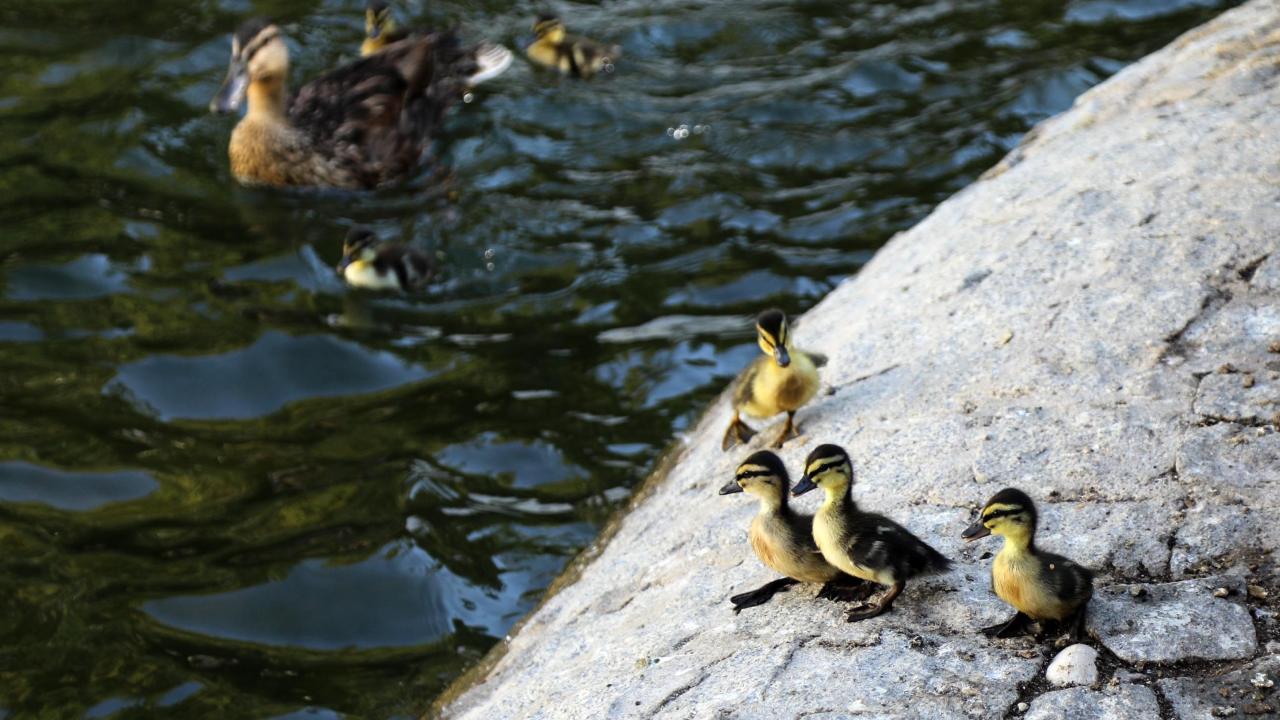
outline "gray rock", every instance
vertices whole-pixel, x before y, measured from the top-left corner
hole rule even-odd
[[[1274,718],[1280,716],[1280,656],[1272,655],[1255,661],[1238,670],[1201,677],[1181,677],[1158,680],[1157,687],[1169,702],[1178,720],[1209,720],[1220,717],[1259,717]],[[1266,685],[1267,680],[1273,682],[1271,686]],[[1263,682],[1256,683],[1260,675]]]
[[[1040,544],[1100,571],[1089,627],[1124,660],[1245,659],[1258,645],[1238,580],[1235,595],[1217,599],[1204,581],[1150,585],[1144,599],[1111,582],[1249,564],[1279,543],[1280,475],[1273,462],[1276,440],[1259,429],[1279,380],[1280,309],[1274,288],[1280,127],[1274,121],[1280,96],[1280,3],[1254,0],[1226,13],[1084,94],[1069,111],[1040,125],[1001,164],[885,245],[865,267],[798,320],[797,344],[829,355],[822,393],[797,416],[804,434],[780,453],[794,473],[815,444],[832,441],[848,448],[858,473],[854,494],[862,506],[889,514],[958,562],[953,573],[909,584],[890,614],[846,624],[841,604],[815,599],[816,587],[797,587],[735,617],[726,598],[773,577],[752,555],[745,537],[753,506],[715,495],[737,463],[778,429],[776,419],[751,446],[724,453],[718,443],[731,414],[726,396],[715,401],[668,466],[579,576],[539,607],[470,688],[457,688],[442,715],[461,718],[848,717],[861,709],[876,717],[1001,717],[1017,704],[1020,684],[1037,678],[1044,651],[1030,640],[991,641],[973,631],[1011,613],[990,591],[990,558],[998,539],[963,546],[958,538],[979,503],[1006,484],[1022,486],[1042,504]],[[1206,426],[1206,417],[1239,419],[1233,425]],[[805,495],[796,505],[812,511],[819,498]],[[1230,362],[1237,373],[1205,376]],[[1191,664],[1191,680],[1208,671]]]
[[[1172,662],[1188,660],[1226,660],[1248,658],[1258,651],[1257,638],[1248,608],[1238,603],[1246,591],[1241,578],[1220,576],[1172,583],[1144,586],[1146,592],[1136,596],[1128,585],[1114,585],[1098,590],[1091,604],[1090,626],[1104,645],[1125,662]],[[1227,598],[1214,597],[1218,588],[1226,588],[1230,593]]]
[[[1051,662],[1046,671],[1046,678],[1050,684],[1059,687],[1065,687],[1079,685],[1091,685],[1098,680],[1097,651],[1087,645],[1077,643],[1064,648]]]
[[[1085,688],[1074,688],[1049,692],[1037,697],[1024,717],[1029,720],[1154,720],[1160,717],[1160,708],[1154,692],[1148,688],[1140,685],[1123,684],[1103,691],[1096,691]]]

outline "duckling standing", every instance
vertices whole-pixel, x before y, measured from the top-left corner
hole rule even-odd
[[[857,594],[860,585],[865,589],[865,585],[843,573],[824,559],[813,540],[813,517],[795,512],[788,504],[789,477],[782,460],[771,451],[759,451],[748,457],[737,469],[734,478],[718,491],[722,495],[745,492],[758,498],[760,504],[758,513],[752,521],[748,535],[753,551],[765,565],[785,576],[754,590],[730,597],[735,613],[768,602],[774,594],[799,582],[824,583],[818,597],[844,600],[865,597],[865,593]]]
[[[788,420],[772,447],[779,448],[792,436],[798,434],[794,422],[795,412],[815,396],[819,387],[818,368],[826,364],[826,356],[795,349],[792,345],[786,316],[781,310],[772,309],[762,312],[756,319],[757,343],[765,356],[756,359],[740,379],[734,393],[734,417],[723,438],[722,447],[725,451],[740,442],[747,442],[756,433],[741,420],[740,413],[763,418],[786,412]]]
[[[1031,498],[1019,489],[1007,488],[995,494],[985,505],[978,520],[962,533],[962,538],[971,541],[993,534],[1004,536],[1005,540],[992,565],[992,583],[995,594],[1018,611],[1009,621],[981,629],[989,636],[1007,638],[1026,632],[1031,621],[1052,621],[1069,626],[1072,638],[1078,640],[1082,638],[1088,602],[1092,595],[1093,574],[1089,570],[1062,556],[1041,551],[1033,544],[1037,521],[1037,511]]]
[[[369,0],[366,5],[365,14],[365,25],[366,35],[361,45],[360,54],[365,57],[381,52],[391,45],[413,36],[424,36],[432,34],[429,30],[399,28],[392,15],[392,11],[386,0]],[[510,50],[498,45],[482,42],[473,49],[476,68],[469,76],[467,85],[472,86],[501,75],[510,65],[513,60],[513,55]]]
[[[343,65],[302,87],[290,100],[286,88],[290,57],[280,28],[260,17],[243,23],[232,38],[232,56],[227,76],[210,107],[217,112],[233,112],[248,97],[248,111],[232,132],[229,147],[231,170],[238,181],[248,185],[371,188],[402,181],[417,170],[452,101],[458,97],[477,68],[473,54],[461,47],[453,33],[413,36],[367,58]]]
[[[564,24],[555,16],[541,15],[535,21],[532,28],[536,39],[526,49],[526,54],[532,62],[565,75],[588,78],[600,72],[612,72],[614,63],[621,55],[621,48],[616,45],[608,45],[585,38],[567,34]]]
[[[343,257],[336,269],[350,286],[376,290],[394,290],[407,293],[421,288],[436,275],[436,265],[429,256],[403,245],[386,243],[379,245],[376,236],[369,230],[362,228],[353,228],[348,234],[343,246]]]
[[[838,445],[824,444],[815,449],[806,459],[804,476],[792,493],[798,496],[819,486],[827,495],[813,522],[814,541],[827,561],[849,575],[890,587],[874,605],[865,603],[849,612],[846,619],[851,622],[875,617],[887,611],[910,579],[945,572],[951,568],[952,562],[888,517],[860,511],[852,498],[853,470],[847,453]]]

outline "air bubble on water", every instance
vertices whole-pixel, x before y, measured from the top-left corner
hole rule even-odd
[[[682,124],[673,129],[669,128],[668,132],[670,136],[677,140],[682,140],[688,137],[690,133],[690,127],[686,124]]]
[[[494,271],[496,267],[494,263],[490,262],[488,262],[485,266],[487,271]]]
[[[486,260],[490,260],[495,257],[496,253],[492,248],[485,250],[483,255]]]
[[[474,99],[474,93],[468,92],[463,95],[462,100],[465,103],[471,103]]]

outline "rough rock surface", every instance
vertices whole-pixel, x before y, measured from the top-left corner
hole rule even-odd
[[[1245,584],[1237,577],[1214,577],[1146,586],[1117,584],[1098,590],[1090,609],[1090,627],[1105,646],[1125,662],[1172,662],[1182,660],[1229,660],[1250,658],[1259,651],[1251,611],[1237,602],[1246,594]]]
[[[1197,678],[1181,677],[1159,680],[1156,685],[1169,702],[1178,720],[1204,720],[1221,717],[1244,717],[1273,718],[1280,717],[1280,654],[1258,660],[1232,672],[1211,674]]]
[[[1116,687],[1100,691],[1078,688],[1048,692],[1035,699],[1025,716],[1026,720],[1154,720],[1160,717],[1160,709],[1155,693],[1150,689],[1139,685],[1121,684]]]
[[[762,442],[724,454],[718,445],[731,411],[723,397],[689,436],[677,462],[620,524],[615,536],[570,584],[537,609],[484,676],[440,711],[458,718],[1001,717],[1021,703],[1036,701],[1051,648],[1026,639],[991,641],[973,630],[1007,618],[1010,612],[988,589],[993,538],[963,547],[958,538],[978,503],[1008,484],[1025,488],[1042,507],[1041,545],[1099,570],[1097,602],[1089,626],[1122,656],[1101,678],[1145,685],[1175,673],[1192,682],[1250,661],[1190,659],[1242,657],[1278,640],[1260,619],[1280,593],[1270,552],[1280,539],[1280,473],[1274,413],[1280,388],[1280,57],[1280,2],[1255,0],[1186,35],[1082,96],[1071,110],[1038,126],[1003,162],[883,248],[856,278],[842,284],[798,323],[797,342],[831,357],[822,377],[827,390],[798,416],[806,436],[787,444],[782,457],[798,473],[804,455],[820,441],[847,447],[858,470],[857,498],[865,507],[890,514],[958,562],[954,573],[909,585],[890,615],[846,625],[840,606],[801,586],[736,616],[726,597],[772,579],[745,542],[753,503],[715,494],[737,463]],[[1180,594],[1176,606],[1236,633],[1230,651],[1204,656],[1171,623],[1128,652],[1119,620],[1155,628],[1139,604],[1112,597],[1108,586],[1148,583],[1155,599],[1167,583],[1229,571],[1268,592],[1267,598]],[[1169,681],[1155,687],[1168,697],[1184,691]],[[1138,657],[1173,662],[1168,668],[1130,661]]]

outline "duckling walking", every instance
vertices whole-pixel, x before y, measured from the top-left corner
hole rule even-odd
[[[534,63],[567,75],[588,78],[602,71],[611,72],[615,61],[621,56],[621,48],[616,45],[608,45],[585,38],[567,34],[564,24],[556,17],[549,15],[538,16],[533,26],[535,41],[526,48],[527,57]]]
[[[818,597],[844,600],[866,597],[857,593],[862,583],[846,575],[825,560],[814,543],[811,516],[795,512],[788,504],[789,477],[782,460],[771,451],[759,451],[750,456],[737,468],[734,479],[718,490],[721,495],[745,492],[758,498],[760,504],[758,513],[752,521],[748,535],[753,551],[765,565],[786,576],[754,590],[730,597],[735,613],[768,602],[774,594],[799,582],[825,583]]]
[[[847,453],[838,445],[824,444],[815,449],[806,459],[804,476],[792,493],[798,496],[819,486],[827,495],[813,522],[814,541],[828,562],[852,576],[887,586],[889,590],[875,603],[866,603],[849,611],[846,620],[852,622],[875,617],[887,611],[910,579],[945,572],[953,563],[933,548],[887,517],[860,511],[852,498],[853,470]]]
[[[781,310],[772,309],[762,312],[756,319],[757,341],[764,355],[755,360],[740,379],[734,393],[734,417],[724,436],[721,447],[726,451],[740,442],[746,442],[756,434],[740,417],[741,413],[763,418],[786,412],[788,420],[772,447],[779,448],[792,436],[798,434],[794,422],[795,412],[815,396],[819,387],[818,368],[826,364],[826,356],[795,349],[792,345],[786,316]]]
[[[361,44],[360,53],[363,58],[381,52],[391,45],[414,36],[429,36],[432,31],[421,29],[406,29],[398,27],[393,18],[391,8],[385,0],[369,0],[366,5],[365,14],[365,25],[366,35]],[[472,50],[476,68],[469,76],[467,85],[472,86],[501,75],[510,65],[513,60],[513,55],[510,50],[498,45],[482,42]]]
[[[249,108],[232,133],[229,146],[231,170],[238,181],[247,185],[371,188],[402,181],[417,170],[452,101],[460,96],[476,64],[452,33],[413,36],[367,58],[343,65],[306,85],[290,99],[286,89],[290,58],[279,26],[260,18],[244,22],[233,36],[230,68],[210,108],[219,112],[235,112],[247,96]]]
[[[1088,602],[1092,595],[1093,574],[1089,570],[1062,556],[1041,551],[1033,544],[1037,521],[1037,511],[1031,498],[1019,489],[1007,488],[994,495],[985,505],[978,520],[962,533],[962,538],[971,541],[993,534],[1004,536],[1005,540],[992,565],[992,583],[995,594],[1018,611],[1008,622],[981,629],[989,636],[1007,638],[1026,632],[1031,621],[1052,621],[1069,626],[1072,638],[1078,640],[1082,638]]]
[[[376,236],[366,228],[353,228],[348,234],[343,246],[343,257],[336,269],[350,286],[376,290],[393,290],[407,293],[421,288],[436,275],[436,264],[429,256],[403,245],[387,243],[379,245]]]

